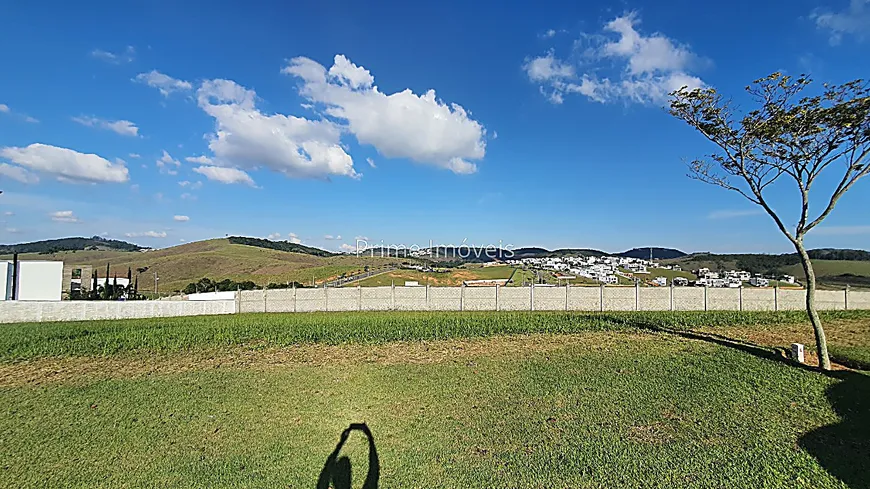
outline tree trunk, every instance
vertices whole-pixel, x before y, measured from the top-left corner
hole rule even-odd
[[[816,280],[812,263],[805,249],[802,241],[802,237],[798,237],[795,244],[806,278],[806,309],[815,334],[816,346],[820,370],[831,370],[831,366],[828,351],[825,333],[815,305]]]

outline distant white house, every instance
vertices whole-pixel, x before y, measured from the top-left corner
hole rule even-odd
[[[752,277],[750,280],[750,284],[757,287],[768,287],[769,285],[769,280],[765,278],[761,277]]]
[[[687,278],[683,277],[674,277],[672,280],[672,284],[675,286],[686,286],[689,284],[689,280]]]
[[[654,279],[652,282],[658,286],[662,286],[663,287],[667,285],[667,278],[665,277],[659,276]]]
[[[783,275],[781,279],[784,282],[791,284],[795,284],[796,280],[794,276],[788,275]]]
[[[746,271],[736,271],[732,270],[724,274],[728,278],[732,278],[737,279],[741,281],[748,281],[751,277],[751,273]]]

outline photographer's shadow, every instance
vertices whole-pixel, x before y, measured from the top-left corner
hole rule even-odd
[[[328,489],[331,483],[335,489],[351,489],[352,469],[350,459],[345,456],[339,457],[339,453],[353,430],[358,430],[365,434],[368,440],[369,448],[369,458],[368,471],[362,489],[376,489],[378,486],[380,470],[379,461],[373,436],[368,426],[364,423],[351,425],[341,433],[340,440],[333,451],[326,460],[317,481],[317,489]]]

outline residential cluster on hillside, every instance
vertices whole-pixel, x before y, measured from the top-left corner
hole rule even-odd
[[[651,260],[627,257],[600,256],[567,256],[565,257],[525,258],[506,261],[510,265],[535,270],[547,270],[553,272],[560,278],[568,279],[581,277],[597,281],[604,284],[618,284],[620,276],[630,282],[646,282],[654,286],[666,286],[670,284],[665,276],[653,276],[653,271],[662,270],[683,271],[679,265],[667,265]],[[756,287],[768,287],[771,279],[745,271],[735,271],[715,272],[706,267],[691,272],[698,278],[694,280],[680,276],[673,277],[671,286],[689,286],[735,288],[747,283]],[[780,278],[783,283],[796,284],[795,276],[785,275]]]
[[[737,271],[733,270],[724,272],[716,272],[712,271],[708,268],[701,268],[692,272],[699,278],[693,283],[697,286],[721,287],[734,288],[739,287],[747,281],[750,285],[758,287],[768,287],[770,284],[770,279],[758,274],[754,275],[746,271]],[[790,275],[783,275],[779,281],[794,285],[796,281],[795,277]]]
[[[680,266],[662,265],[653,261],[629,257],[593,256],[568,256],[564,257],[528,258],[507,261],[508,265],[540,270],[547,270],[562,274],[567,278],[574,277],[583,277],[606,284],[618,284],[620,276],[632,281],[641,279],[636,275],[650,275],[649,268],[680,269]],[[655,277],[652,281],[657,285],[663,286],[667,285],[667,279],[663,277]]]

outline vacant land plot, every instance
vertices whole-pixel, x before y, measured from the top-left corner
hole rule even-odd
[[[799,314],[380,313],[253,315],[81,323],[7,325],[0,336],[0,487],[313,487],[342,430],[354,422],[367,422],[373,432],[382,487],[867,487],[870,431],[867,419],[870,376],[845,370],[826,376],[787,364],[773,350],[740,348],[679,334],[707,325],[720,334],[732,328],[799,332],[802,322]],[[861,344],[868,313],[826,313],[833,343]],[[342,453],[349,457],[356,487],[369,469],[368,449],[361,434],[353,432]]]
[[[407,281],[416,281],[421,285],[428,284],[432,286],[458,286],[467,280],[498,279],[509,279],[513,273],[513,268],[505,266],[494,266],[492,267],[477,267],[452,269],[444,272],[422,272],[414,270],[402,269],[393,271],[375,276],[348,285],[351,286],[385,286],[394,285],[401,286]]]

